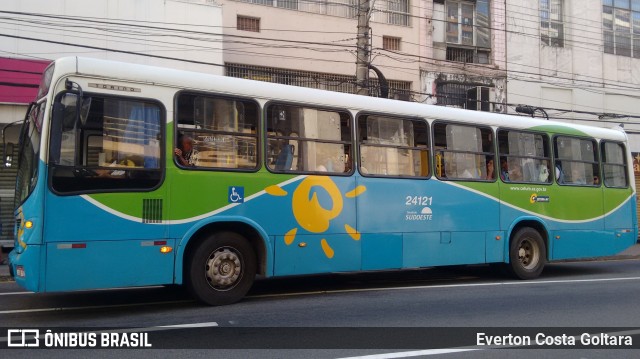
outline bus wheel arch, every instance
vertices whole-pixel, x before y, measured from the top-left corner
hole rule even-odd
[[[176,261],[175,280],[177,284],[184,284],[184,280],[187,273],[188,260],[198,246],[216,232],[231,232],[243,237],[251,246],[255,254],[256,260],[256,271],[258,275],[271,276],[270,266],[272,261],[271,257],[272,249],[266,235],[260,228],[255,225],[243,221],[235,220],[219,220],[206,223],[202,223],[193,227],[183,238],[180,243],[180,249],[177,254]]]
[[[549,234],[544,224],[537,220],[522,220],[513,226],[510,231],[507,252],[507,266],[511,274],[520,279],[532,279],[539,276],[548,260],[549,256]]]

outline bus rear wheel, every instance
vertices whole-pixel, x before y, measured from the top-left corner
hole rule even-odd
[[[244,237],[234,232],[216,232],[198,244],[188,261],[187,268],[187,286],[191,294],[200,301],[209,305],[223,305],[235,303],[243,298],[252,286],[256,272],[256,257],[252,247]]]
[[[518,230],[513,237],[511,241],[509,254],[510,258],[509,270],[511,274],[520,279],[530,279],[537,278],[541,273],[546,262],[546,247],[543,239],[539,232],[532,228],[526,227]]]

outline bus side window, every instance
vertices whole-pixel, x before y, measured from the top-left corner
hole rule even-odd
[[[599,174],[598,147],[595,139],[574,137],[568,136],[556,136],[554,144],[555,159],[557,182],[563,185],[592,186],[599,186],[600,181],[595,179]]]
[[[266,114],[267,130],[267,167],[274,172],[330,174],[350,174],[351,170],[348,162],[351,155],[352,144],[351,131],[351,118],[347,111],[338,111],[285,104],[270,104],[267,108]]]
[[[603,168],[604,184],[606,187],[623,188],[628,188],[628,181],[627,162],[625,153],[626,153],[624,145],[619,143],[604,141],[601,145]],[[594,183],[596,178],[594,174]]]
[[[404,177],[430,177],[429,159],[430,155],[428,125],[424,120],[399,118],[381,115],[362,115],[357,118],[360,155],[360,173],[364,175],[377,176]]]
[[[239,170],[252,171],[258,169],[258,160],[257,133],[260,111],[258,104],[252,100],[246,99],[221,97],[216,95],[187,93],[183,92],[178,97],[176,142],[174,146],[176,164],[184,168],[200,168],[224,170]]]
[[[550,170],[551,158],[549,148],[549,140],[547,134],[524,131],[508,130],[501,130],[497,133],[500,159],[500,178],[505,182],[536,183],[551,183]]]
[[[491,173],[495,163],[493,132],[490,128],[438,122],[434,126],[434,147],[436,151],[435,157],[437,162],[436,174],[439,178],[444,179],[472,181],[494,181],[496,176]]]

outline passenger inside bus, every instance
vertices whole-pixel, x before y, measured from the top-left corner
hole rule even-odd
[[[546,160],[542,162],[539,168],[539,178],[538,178],[540,182],[549,182],[549,173],[548,164]]]
[[[500,177],[503,181],[510,181],[509,175],[508,164],[508,163],[505,157],[504,157],[500,159],[501,164]]]
[[[565,183],[564,174],[560,163],[556,163],[555,171],[555,175],[557,182],[562,184]]]
[[[486,168],[486,172],[485,179],[488,180],[493,180],[495,177],[494,161],[493,158],[491,158],[487,160]]]
[[[577,168],[574,168],[571,173],[571,179],[573,184],[580,184],[584,185],[588,183],[587,182],[583,172],[578,170]]]
[[[174,150],[174,153],[179,164],[183,166],[195,166],[197,159],[197,152],[194,148],[194,140],[187,135],[181,134],[178,137],[177,146]]]
[[[514,164],[512,169],[508,171],[508,180],[511,181],[519,182],[523,181],[523,177],[522,170],[519,164],[515,163]]]

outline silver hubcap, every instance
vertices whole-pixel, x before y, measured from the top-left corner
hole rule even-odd
[[[227,290],[233,288],[237,283],[242,274],[242,267],[240,255],[232,248],[218,248],[209,255],[205,267],[205,275],[209,285],[218,290]]]
[[[534,269],[537,265],[540,259],[540,251],[538,247],[534,242],[529,239],[524,239],[520,244],[518,251],[518,258],[523,267],[528,270]]]

